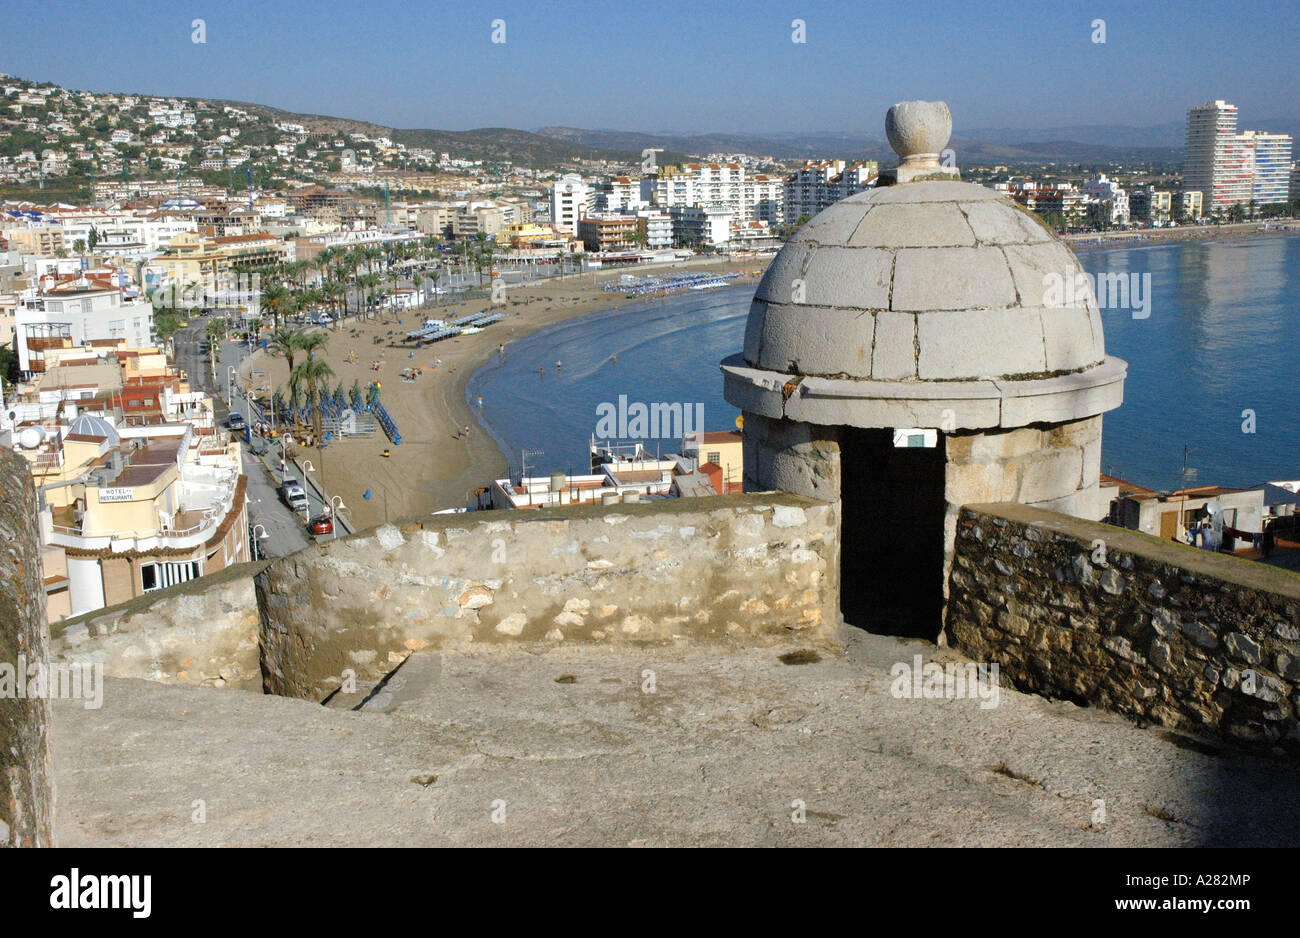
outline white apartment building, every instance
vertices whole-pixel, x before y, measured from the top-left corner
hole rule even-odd
[[[748,174],[741,163],[693,163],[662,168],[652,182],[653,200],[660,209],[669,210],[681,206],[709,206],[726,208],[736,219],[781,220],[785,195],[783,179],[765,174]]]
[[[29,375],[44,371],[45,350],[81,346],[101,340],[124,339],[128,348],[143,348],[153,345],[153,306],[146,300],[126,300],[121,289],[108,281],[82,275],[51,286],[42,292],[30,290],[21,296],[15,312],[15,341],[20,371]]]
[[[647,235],[644,247],[648,250],[659,250],[671,248],[673,243],[673,226],[671,216],[665,212],[645,209],[637,212],[638,222],[638,228]]]
[[[1130,206],[1127,192],[1104,174],[1100,174],[1084,184],[1081,191],[1092,201],[1110,204],[1110,223],[1115,224],[1127,224],[1130,219]]]
[[[784,205],[783,220],[789,224],[805,215],[812,217],[830,205],[875,185],[878,174],[878,164],[874,161],[862,161],[849,164],[842,160],[810,161],[784,180]]]
[[[1200,190],[1203,197],[1203,210],[1207,215],[1216,210],[1226,210],[1229,205],[1249,202],[1251,175],[1243,165],[1236,141],[1238,115],[1236,106],[1217,100],[1189,109],[1183,184],[1184,191]]]
[[[577,237],[579,220],[594,209],[597,192],[586,181],[576,174],[567,174],[556,181],[550,192],[551,214],[551,223],[556,229],[573,237]]]
[[[1289,197],[1289,176],[1291,164],[1293,140],[1289,135],[1268,133],[1259,131],[1245,131],[1237,135],[1237,142],[1244,152],[1243,157],[1245,164],[1253,167],[1253,181],[1251,189],[1251,197],[1257,205],[1285,203]]]
[[[1188,115],[1187,154],[1184,172],[1184,191],[1201,191],[1205,215],[1226,211],[1232,205],[1246,205],[1252,201],[1259,205],[1286,202],[1288,195],[1288,171],[1292,155],[1293,142],[1291,136],[1257,131],[1237,132],[1237,108],[1220,99],[1190,109]]]
[[[610,178],[601,194],[604,210],[612,212],[637,211],[648,208],[649,202],[642,198],[642,187],[640,178],[623,176]]]
[[[674,239],[678,244],[723,247],[730,241],[735,213],[726,205],[676,205],[669,209]]]
[[[1292,164],[1290,173],[1289,190],[1289,197],[1292,199],[1300,199],[1300,161]]]

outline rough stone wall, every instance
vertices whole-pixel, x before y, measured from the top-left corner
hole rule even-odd
[[[402,526],[387,525],[349,538],[326,542],[270,563],[256,580],[263,617],[262,665],[268,692],[318,700],[340,687],[347,669],[360,681],[381,678],[412,651],[471,643],[512,641],[638,643],[684,640],[759,643],[799,637],[815,645],[834,646],[838,627],[835,506],[789,495],[736,495],[605,507],[597,506],[445,516]]]
[[[958,518],[962,505],[1002,502],[1015,502],[1095,521],[1106,513],[1100,503],[1099,484],[1103,417],[1099,415],[1059,425],[957,433],[946,436],[945,586],[952,569]]]
[[[964,507],[959,520],[947,618],[949,639],[978,661],[998,662],[1002,676],[1022,690],[1089,703],[1152,722],[1210,733],[1244,745],[1300,750],[1300,575],[1225,555],[1207,553],[1137,532],[1012,504]]]
[[[166,683],[261,690],[259,642],[260,618],[253,578],[265,564],[248,563],[59,623],[51,627],[50,655],[54,662],[103,664],[105,676],[143,679]]]
[[[745,413],[743,435],[745,489],[753,491],[780,491],[830,502],[838,501],[840,494],[840,449],[837,428],[784,420],[776,420],[752,413]]]
[[[48,700],[16,697],[16,682],[27,682],[27,673],[17,673],[21,663],[45,662],[48,656],[45,598],[35,494],[27,461],[8,450],[0,450],[0,557],[0,663],[10,668],[8,686],[0,685],[0,846],[52,846],[53,800],[48,730],[50,713]]]

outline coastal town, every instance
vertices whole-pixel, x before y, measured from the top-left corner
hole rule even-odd
[[[467,378],[517,341],[558,321],[644,299],[758,281],[778,246],[821,211],[878,184],[877,160],[793,160],[739,153],[685,154],[661,166],[662,152],[535,157],[535,165],[465,157],[312,118],[195,99],[92,93],[0,75],[0,186],[10,193],[0,203],[0,357],[4,365],[0,440],[27,460],[42,495],[42,542],[50,621],[77,616],[236,565],[388,521],[437,511],[509,509],[730,493],[742,488],[741,431],[729,424],[678,428],[652,453],[635,433],[592,435],[590,470],[520,463],[500,451],[464,395]],[[1288,135],[1238,130],[1236,108],[1220,99],[1188,110],[1186,166],[1088,172],[1083,166],[972,167],[970,173],[1078,244],[1243,233],[1295,224],[1300,178]],[[1154,481],[1110,478],[1094,514],[1118,524],[1185,541],[1206,539],[1256,558],[1300,549],[1292,515],[1300,483],[1282,478],[1239,490],[1213,484],[1162,490]]]

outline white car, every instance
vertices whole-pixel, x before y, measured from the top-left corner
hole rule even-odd
[[[318,321],[320,326],[326,326],[333,322],[333,318],[327,313],[321,313]]]

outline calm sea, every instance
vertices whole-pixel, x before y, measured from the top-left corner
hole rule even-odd
[[[1228,240],[1080,250],[1079,259],[1090,273],[1150,274],[1149,316],[1138,320],[1129,309],[1104,311],[1107,350],[1130,363],[1123,407],[1105,416],[1102,470],[1159,490],[1178,487],[1186,445],[1193,484],[1252,485],[1265,480],[1300,478],[1300,236],[1274,235]],[[718,361],[740,349],[753,286],[686,294],[648,302],[625,302],[620,308],[564,323],[509,345],[504,363],[495,361],[472,376],[466,394],[473,407],[482,396],[480,419],[518,471],[525,450],[530,475],[554,471],[587,472],[588,444],[601,405],[628,402],[703,403],[706,429],[730,429],[739,411],[724,402]],[[664,454],[677,448],[673,441],[661,442]]]

